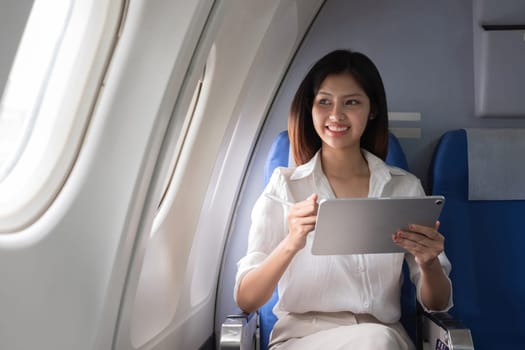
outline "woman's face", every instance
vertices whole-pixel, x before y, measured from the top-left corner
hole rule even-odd
[[[321,84],[313,102],[312,113],[314,127],[321,139],[324,147],[328,147],[336,149],[359,148],[361,137],[366,127],[370,113],[370,102],[368,97],[364,91],[350,73],[328,75]]]

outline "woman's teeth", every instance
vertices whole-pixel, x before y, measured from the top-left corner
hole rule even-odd
[[[349,127],[347,126],[338,126],[328,125],[327,127],[330,131],[339,132],[345,131],[349,129]]]

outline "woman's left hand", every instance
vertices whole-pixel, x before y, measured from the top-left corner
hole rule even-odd
[[[413,255],[418,265],[422,268],[428,267],[434,263],[435,263],[438,256],[444,249],[444,237],[438,231],[440,223],[437,220],[433,228],[431,227],[414,224],[409,225],[409,231],[400,230],[393,234],[392,237],[393,241],[399,246],[405,249]]]

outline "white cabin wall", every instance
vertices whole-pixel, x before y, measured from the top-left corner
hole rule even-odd
[[[78,157],[60,193],[36,222],[11,235],[0,235],[0,317],[0,349],[194,349],[211,342],[214,326],[215,295],[223,246],[252,149],[273,97],[306,30],[322,4],[322,0],[223,0],[202,0],[190,2],[167,0],[151,1],[133,0],[126,4],[113,57],[106,72]],[[201,97],[178,158],[168,197],[172,204],[166,217],[155,217],[173,147],[177,142],[176,122],[185,117],[197,81],[201,75],[209,53]],[[167,309],[162,313],[142,314],[154,297],[156,307]],[[168,266],[165,272],[154,268]]]
[[[155,193],[147,195],[152,187],[153,175],[166,127],[200,33],[212,2],[208,0],[194,1],[191,8],[185,1],[138,1],[130,2],[118,43],[97,103],[76,162],[63,188],[46,212],[33,224],[16,233],[0,235],[0,349],[76,349],[112,349],[114,340],[120,304],[136,238],[148,234],[157,203]],[[116,1],[111,6],[121,6]]]

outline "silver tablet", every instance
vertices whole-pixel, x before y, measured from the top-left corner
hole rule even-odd
[[[425,197],[398,197],[334,199],[322,200],[319,204],[316,227],[313,237],[312,254],[319,255],[362,254],[405,252],[392,241],[392,234],[401,229],[407,229],[409,224],[418,224],[433,227],[445,202],[444,196],[427,196]]]

